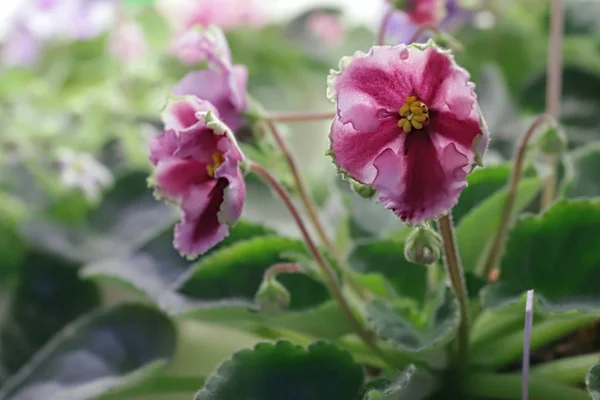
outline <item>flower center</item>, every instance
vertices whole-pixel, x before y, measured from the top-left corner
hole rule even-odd
[[[221,165],[225,160],[225,157],[223,153],[219,152],[214,152],[211,157],[213,162],[212,163],[207,165],[207,172],[210,177],[214,177],[216,171]]]
[[[429,116],[428,107],[422,102],[418,100],[416,96],[410,96],[405,100],[405,104],[399,109],[399,113],[402,118],[398,122],[398,127],[402,128],[404,132],[408,133],[413,129],[421,129],[429,123]]]

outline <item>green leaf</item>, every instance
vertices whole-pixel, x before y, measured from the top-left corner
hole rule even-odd
[[[67,327],[60,333],[33,358],[29,364],[7,382],[0,391],[0,399],[22,400],[48,398],[82,400],[94,398],[123,384],[144,378],[160,370],[160,366],[168,361],[174,352],[176,333],[170,320],[155,309],[140,305],[124,305],[108,310],[100,311],[79,320]]]
[[[273,343],[260,343],[251,350],[244,350],[234,354],[232,358],[224,362],[207,380],[204,386],[195,397],[196,400],[222,400],[243,399],[277,400],[284,399],[313,400],[358,400],[364,377],[361,366],[355,363],[350,354],[324,342],[317,342],[306,348],[284,341]]]
[[[459,250],[462,258],[464,268],[467,270],[474,270],[486,254],[490,242],[500,223],[501,214],[507,195],[506,188],[495,193],[473,209],[465,216],[457,227],[456,232]],[[516,211],[522,210],[537,195],[542,183],[542,178],[525,178],[520,182],[514,209]]]
[[[297,240],[275,236],[265,236],[239,242],[204,257],[193,266],[180,285],[178,291],[182,294],[197,300],[241,300],[252,304],[256,292],[262,280],[264,271],[274,264],[288,261],[284,253],[307,253],[303,242]],[[329,295],[324,285],[304,275],[298,274],[284,274],[277,279],[291,292],[290,310],[297,310],[309,308],[322,303],[328,299]]]
[[[403,242],[388,240],[371,240],[361,242],[355,246],[350,255],[350,261],[352,268],[361,273],[366,274],[378,273],[383,275],[389,282],[398,295],[404,297],[413,299],[419,304],[424,304],[427,285],[427,270],[425,266],[411,263],[407,261],[404,255],[404,246]]]
[[[499,190],[506,186],[509,179],[512,168],[510,164],[502,164],[500,165],[494,165],[476,169],[470,174],[467,177],[468,186],[462,191],[458,204],[452,210],[453,219],[455,224],[459,224],[460,220],[479,204]]]
[[[82,277],[100,280],[110,279],[130,288],[147,297],[156,301],[169,290],[169,286],[176,282],[185,272],[190,263],[173,248],[173,227],[169,226],[166,230],[141,247],[138,253],[126,256],[106,258],[86,265],[80,272]],[[243,221],[239,221],[230,231],[229,236],[205,255],[200,257],[205,257],[219,250],[235,243],[255,237],[270,235],[272,231],[260,225]]]
[[[585,380],[586,385],[587,389],[594,400],[600,400],[600,362],[591,368],[588,373]]]
[[[365,395],[363,400],[423,400],[429,397],[435,390],[437,383],[435,377],[427,371],[422,369],[418,369],[414,366],[410,364],[396,379],[392,381],[385,379],[376,383],[367,384],[365,388]]]
[[[572,165],[572,180],[566,190],[566,196],[570,198],[585,197],[593,197],[600,196],[600,142],[595,142],[587,145],[569,154]]]
[[[394,303],[377,298],[367,303],[365,308],[366,316],[379,336],[389,341],[398,348],[406,351],[417,352],[447,343],[455,336],[460,317],[457,301],[449,288],[444,288],[436,302],[434,311],[430,313],[420,313],[407,308],[402,304]]]
[[[594,0],[566,0],[564,5],[565,9],[565,24],[564,31],[565,35],[590,35],[590,37],[597,37],[600,33],[600,21],[598,17],[600,14],[600,3]]]
[[[67,324],[100,304],[100,293],[94,283],[82,281],[77,275],[77,270],[75,266],[64,261],[40,252],[29,252],[18,269],[18,275],[14,289],[4,294],[3,317],[0,326],[0,351],[2,370],[2,375],[15,373],[40,348],[46,344],[48,340]]]
[[[557,203],[540,216],[528,216],[520,219],[510,233],[503,261],[499,282],[483,289],[482,295],[485,307],[498,307],[517,301],[527,289],[536,289],[536,298],[542,307],[555,312],[571,310],[587,312],[600,310],[600,297],[597,286],[600,279],[600,253],[597,251],[600,245],[600,200],[572,200]]]

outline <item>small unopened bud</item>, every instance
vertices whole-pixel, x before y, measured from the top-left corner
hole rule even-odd
[[[264,279],[255,295],[255,300],[261,311],[271,314],[275,314],[284,310],[289,306],[291,298],[290,294],[286,288],[274,278]]]
[[[361,197],[368,199],[372,198],[376,193],[376,190],[371,187],[372,186],[364,185],[354,180],[351,180],[351,189]]]
[[[429,227],[416,227],[406,240],[404,252],[407,261],[417,264],[431,264],[440,258],[442,241],[439,235]]]
[[[549,155],[555,155],[559,154],[566,149],[567,145],[567,139],[565,134],[561,127],[557,125],[555,125],[547,128],[540,136],[537,143],[540,149],[544,154]]]

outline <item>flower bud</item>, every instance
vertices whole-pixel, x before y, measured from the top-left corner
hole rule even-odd
[[[440,258],[442,241],[439,235],[429,227],[425,227],[418,227],[413,230],[406,240],[404,252],[407,261],[417,264],[432,264]]]
[[[376,190],[371,187],[372,186],[364,185],[352,179],[350,179],[351,187],[351,189],[361,197],[363,198],[370,199],[376,194]]]
[[[562,128],[558,125],[554,125],[546,128],[546,129],[540,136],[537,143],[540,149],[544,154],[549,155],[553,155],[560,154],[566,148],[567,144],[567,139],[565,134]]]
[[[266,313],[275,314],[280,312],[288,307],[291,299],[290,294],[286,288],[274,278],[273,278],[263,280],[255,296],[255,300],[258,305],[260,310]]]

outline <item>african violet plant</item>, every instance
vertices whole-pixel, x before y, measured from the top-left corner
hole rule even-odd
[[[455,25],[471,19],[479,11],[458,1],[388,1],[374,47],[346,57],[320,83],[335,108],[332,112],[273,112],[248,93],[253,69],[234,61],[249,43],[214,26],[249,17],[239,10],[227,16],[194,11],[180,13],[169,57],[141,74],[122,79],[132,95],[123,100],[144,117],[127,118],[110,108],[97,113],[103,121],[118,121],[117,129],[148,122],[161,128],[146,143],[151,174],[138,170],[117,175],[89,155],[61,148],[57,151],[64,187],[79,187],[89,202],[99,202],[103,187],[111,186],[95,209],[71,209],[83,199],[63,198],[50,207],[49,218],[26,222],[19,233],[0,236],[0,251],[10,248],[15,258],[4,260],[8,269],[19,266],[0,329],[0,399],[156,399],[237,400],[505,399],[560,400],[600,399],[600,367],[597,341],[600,222],[600,182],[593,172],[600,153],[597,147],[572,150],[578,142],[565,136],[560,120],[564,3],[552,0],[544,111],[530,119],[519,137],[512,162],[496,164],[487,149],[507,122],[486,123],[486,109],[469,72],[458,63],[471,51],[449,33]],[[332,212],[322,198],[318,182],[308,179],[284,130],[291,124],[331,120],[327,155],[338,170]],[[268,222],[247,218],[252,204],[274,200],[280,202],[298,231],[284,233]],[[160,123],[137,85],[145,81],[147,90],[192,68],[168,88]],[[320,12],[306,21],[325,42],[341,31],[326,32],[325,25],[335,22],[335,13]],[[368,210],[376,210],[393,228],[389,231],[365,229]],[[535,313],[525,326],[525,292],[535,290]],[[112,40],[113,53],[126,58],[132,55],[121,42]],[[128,22],[119,27],[133,34],[139,50],[139,30]],[[112,299],[116,285],[127,301]],[[107,286],[111,292],[109,308],[102,296]],[[23,168],[44,175],[28,161]],[[78,220],[78,224],[57,224],[58,220]],[[21,246],[20,234],[32,243]]]

